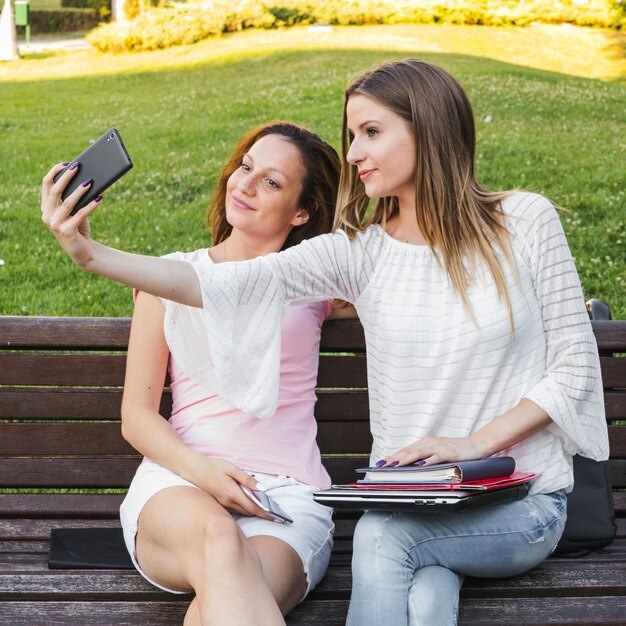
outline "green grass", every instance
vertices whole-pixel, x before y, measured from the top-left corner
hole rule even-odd
[[[470,35],[437,39],[429,27],[338,29],[314,42],[309,30],[280,33],[244,33],[187,48],[112,57],[85,51],[0,65],[0,259],[0,314],[37,315],[129,315],[132,309],[129,290],[74,268],[39,221],[39,182],[52,163],[72,158],[111,125],[119,127],[136,167],[112,188],[92,222],[93,235],[103,243],[142,253],[157,254],[203,246],[210,241],[203,218],[217,173],[239,135],[250,127],[273,118],[289,118],[312,127],[338,146],[342,91],[349,77],[376,62],[414,54],[445,67],[464,85],[473,103],[478,131],[478,170],[483,181],[494,190],[519,186],[542,193],[570,210],[561,216],[579,269],[586,297],[601,297],[611,304],[615,318],[626,318],[626,171],[623,164],[625,127],[626,82],[620,76],[624,56],[608,43],[589,68],[605,67],[602,80],[513,64],[511,42],[523,40],[513,28],[507,45],[505,29],[493,35],[489,52],[490,29],[474,29],[483,57],[471,55]],[[585,74],[579,60],[572,59],[572,73]],[[545,48],[556,45],[547,31]],[[552,54],[543,65],[554,71]],[[486,115],[494,116],[491,125],[482,121]],[[503,60],[483,58],[488,53]],[[578,31],[578,43],[587,31]],[[558,63],[567,65],[564,54]]]

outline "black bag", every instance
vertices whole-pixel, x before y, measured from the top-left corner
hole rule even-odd
[[[564,557],[576,557],[585,555],[592,550],[606,546],[612,542],[616,534],[616,526],[609,461],[596,461],[577,455],[573,457],[574,489],[567,496],[567,520],[563,534],[553,555]],[[587,302],[587,309],[592,320],[611,320],[611,313],[607,303],[594,299]]]
[[[616,535],[616,525],[609,465],[608,461],[596,461],[577,455],[573,457],[574,467],[574,489],[567,496],[567,520],[563,534],[553,555],[563,557],[578,557],[611,543]]]

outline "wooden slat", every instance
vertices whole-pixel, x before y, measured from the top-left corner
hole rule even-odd
[[[320,359],[317,386],[324,388],[367,388],[367,375],[365,355],[347,356],[325,356],[321,355]]]
[[[34,487],[51,488],[56,487],[75,488],[124,488],[129,485],[141,457],[59,458],[37,457],[39,458],[0,458],[0,487]],[[329,472],[334,483],[351,483],[355,477],[354,469],[368,464],[370,458],[365,455],[324,457],[323,461]],[[614,459],[611,463],[612,480],[615,487],[626,486],[626,461]],[[616,506],[620,494],[616,491]]]
[[[623,616],[626,611],[626,597],[564,598],[557,600],[550,598],[486,600],[482,599],[469,599],[461,602],[458,626],[527,626],[541,624],[560,626],[575,624],[602,624],[606,626],[624,626]],[[169,626],[182,623],[188,600],[169,599],[165,601],[151,602],[35,602],[31,603],[5,602],[0,605],[0,618],[3,622],[15,626],[77,626],[109,626],[116,623],[125,626]],[[332,600],[307,600],[296,608],[286,619],[287,626],[344,626],[346,618],[348,599]]]
[[[26,348],[31,349],[49,348],[60,349],[124,349],[127,345],[130,323],[130,318],[89,318],[3,316],[2,321],[2,330],[0,336],[0,345],[12,349]],[[338,320],[325,323],[323,329],[321,351],[354,351],[363,349],[364,343],[362,327],[358,320]],[[623,352],[626,347],[626,321],[615,320],[611,321],[593,321],[592,326],[601,351]]]
[[[322,329],[320,348],[320,352],[364,352],[365,348],[365,342],[363,329],[359,320],[334,320],[325,322]]]
[[[126,355],[92,354],[0,353],[0,385],[63,385],[79,387],[122,386],[124,382]],[[335,356],[321,355],[318,379],[318,387],[351,388],[367,388],[366,363],[364,355],[352,356]]]
[[[604,357],[600,356],[600,361],[602,373],[602,380],[605,388],[626,388],[626,358]]]
[[[0,389],[0,419],[72,420],[118,420],[120,416],[122,389],[95,390],[71,389]],[[350,420],[363,421],[369,418],[368,396],[366,391],[338,390],[321,390],[317,392],[318,401],[314,410],[318,421],[329,421]],[[160,412],[165,418],[171,414],[171,394],[167,389],[162,396]]]
[[[367,391],[333,390],[326,389],[317,391],[318,400],[315,407],[315,415],[318,421],[369,421],[369,400]]]
[[[622,489],[626,488],[626,460],[622,459],[617,459],[611,458],[610,460],[611,478],[613,489]]]
[[[626,391],[612,391],[605,391],[604,395],[606,415],[607,419],[621,419],[626,420]]]
[[[109,626],[113,624],[121,626],[171,626],[175,624],[182,624],[189,601],[188,596],[183,600],[169,593],[166,600],[147,602],[138,602],[131,600],[115,602],[100,601],[64,602],[53,601],[14,602],[8,601],[0,603],[0,623],[15,626]]]
[[[0,456],[57,456],[76,456],[85,455],[96,456],[137,454],[135,450],[122,437],[119,422],[99,423],[70,423],[0,423]],[[368,454],[371,449],[372,441],[368,422],[364,421],[331,422],[323,421],[318,424],[317,442],[322,453],[329,454],[349,453]]]
[[[591,321],[593,330],[598,346],[599,351],[608,352],[626,352],[626,320],[613,320],[609,321]]]
[[[81,353],[73,354],[58,354],[31,352],[9,352],[0,354],[0,385],[69,385],[78,387],[83,386],[122,386],[124,382],[126,354],[85,354]]]
[[[39,532],[51,520],[47,518],[96,518],[119,519],[119,509],[125,494],[71,494],[66,493],[54,494],[37,493],[35,494],[0,494],[0,517],[8,519],[0,519],[0,537],[15,537],[24,532],[27,537],[35,538],[40,537]],[[40,518],[42,521],[26,519],[30,517]],[[34,527],[30,535],[31,523]]]
[[[123,495],[116,495],[115,500],[110,499],[106,501],[107,517],[87,517],[89,512],[82,512],[84,518],[67,517],[23,518],[2,518],[0,512],[0,551],[5,551],[5,546],[7,542],[19,543],[18,539],[25,542],[44,542],[46,553],[49,548],[50,534],[51,528],[104,528],[119,527],[119,507],[123,498]],[[76,512],[80,514],[81,510]]]
[[[610,452],[611,458],[626,458],[626,424],[624,425],[609,425],[608,429],[609,433]]]
[[[20,458],[0,459],[0,487],[65,488],[127,488],[140,461],[140,457],[86,458],[40,458]]]
[[[0,423],[0,455],[14,456],[37,455],[51,456],[56,455],[90,455],[95,456],[118,455],[132,455],[138,453],[122,438],[119,423],[39,423],[35,424],[23,423]]]
[[[574,624],[585,625],[624,626],[624,615],[626,615],[626,596],[574,597],[564,595],[557,597],[547,597],[492,599],[469,599],[461,601],[458,620],[459,626],[533,626],[541,624],[550,624],[550,626],[570,626]]]
[[[130,325],[130,318],[103,318],[35,317],[5,316],[1,319],[0,346],[12,349],[81,349],[94,350],[111,349],[118,350],[127,348]]]
[[[72,420],[119,420],[122,396],[122,389],[91,390],[66,388],[62,389],[16,389],[6,388],[0,390],[0,419]],[[171,395],[169,391],[165,391],[161,403],[161,414],[169,417],[171,410]]]
[[[0,458],[0,487],[83,488],[127,488],[140,461],[140,457],[84,458],[57,458],[40,457],[36,458]],[[355,478],[354,469],[368,463],[368,456],[331,457],[323,460],[334,482],[350,482]]]

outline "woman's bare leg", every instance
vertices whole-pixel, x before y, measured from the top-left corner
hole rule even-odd
[[[250,541],[243,534],[229,513],[205,492],[191,487],[172,487],[159,492],[148,501],[140,516],[136,544],[137,559],[144,571],[153,581],[171,589],[196,592],[196,599],[190,607],[185,624],[196,625],[198,613],[201,625],[265,626],[284,625],[281,611],[267,582],[260,557]],[[277,565],[271,565],[274,572]]]
[[[301,558],[294,549],[285,542],[275,537],[261,536],[250,537],[249,541],[259,556],[262,566],[265,579],[283,615],[285,615],[295,607],[302,598],[306,589],[306,579]]]

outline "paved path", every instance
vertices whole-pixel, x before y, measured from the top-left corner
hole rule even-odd
[[[81,50],[91,48],[84,39],[73,38],[75,39],[43,40],[31,39],[30,43],[27,47],[23,40],[18,41],[18,49],[20,53],[39,53],[48,50]]]

